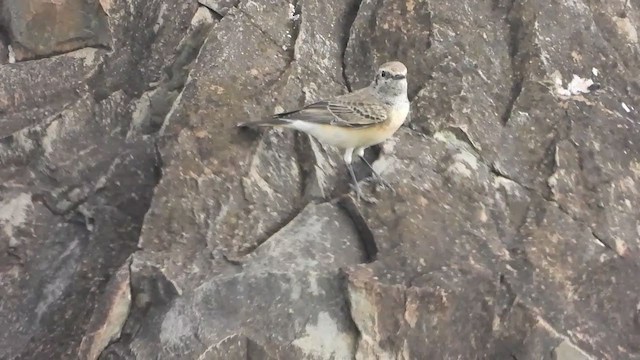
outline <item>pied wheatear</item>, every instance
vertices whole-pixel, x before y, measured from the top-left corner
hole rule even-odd
[[[306,133],[316,138],[322,143],[344,150],[344,160],[354,183],[358,200],[362,194],[353,170],[352,163],[354,154],[360,157],[372,171],[375,176],[386,185],[390,187],[364,158],[364,152],[366,148],[383,142],[392,136],[404,122],[409,112],[410,105],[407,95],[407,67],[397,60],[381,65],[369,86],[350,93],[313,103],[297,110],[276,114],[268,120],[240,123],[237,127],[274,126],[295,129]]]

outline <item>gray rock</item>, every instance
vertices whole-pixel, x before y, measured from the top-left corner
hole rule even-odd
[[[9,62],[9,43],[8,38],[7,40],[1,32],[0,33],[0,65],[5,64]]]
[[[349,217],[337,205],[323,204],[308,206],[292,221],[261,245],[250,255],[241,259],[235,273],[211,277],[196,289],[185,294],[167,307],[163,315],[146,318],[139,332],[129,346],[136,358],[170,358],[179,355],[190,358],[220,359],[244,354],[248,348],[257,347],[272,358],[324,358],[347,359],[352,358],[357,335],[348,316],[339,268],[364,261],[360,241]],[[236,338],[236,334],[243,334],[252,345],[243,345],[244,340]]]
[[[229,11],[233,7],[237,6],[240,1],[238,0],[199,0],[199,3],[207,7],[218,14],[220,16],[225,16]]]

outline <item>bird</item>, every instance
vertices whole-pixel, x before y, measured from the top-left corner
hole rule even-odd
[[[344,161],[352,179],[358,201],[363,196],[353,169],[354,156],[360,157],[371,170],[374,176],[384,185],[393,190],[389,183],[383,180],[364,157],[365,149],[389,139],[404,124],[410,109],[410,103],[407,94],[407,68],[401,61],[389,61],[379,66],[369,86],[345,94],[332,97],[312,103],[292,111],[278,113],[265,120],[238,123],[236,126],[245,128],[266,127],[279,127],[297,130],[312,136],[322,143],[342,150]]]

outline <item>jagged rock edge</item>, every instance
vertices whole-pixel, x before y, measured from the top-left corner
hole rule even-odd
[[[127,268],[129,280],[129,285],[128,290],[131,300],[127,314],[127,316],[124,320],[118,332],[119,333],[118,337],[113,339],[101,350],[96,359],[101,359],[102,353],[112,345],[117,343],[121,340],[122,336],[122,331],[129,318],[131,315],[132,305],[134,300],[133,297],[133,289],[132,274],[133,272],[131,268],[133,260],[133,253],[126,260],[127,264]]]

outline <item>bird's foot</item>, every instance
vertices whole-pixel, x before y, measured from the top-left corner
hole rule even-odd
[[[375,185],[379,185],[389,190],[393,193],[395,194],[396,192],[392,185],[380,176],[376,174],[372,174],[372,175],[369,179],[369,181]]]
[[[395,190],[391,184],[385,180],[379,175],[377,175],[377,174],[373,176],[375,182],[376,180],[377,184],[381,185],[392,191],[394,194],[395,192]]]
[[[356,201],[359,202],[361,200],[367,203],[374,204],[378,202],[378,200],[372,197],[366,196],[363,194],[358,184],[350,184],[351,189],[355,192],[356,196]]]

